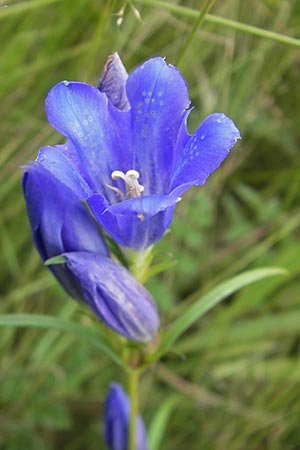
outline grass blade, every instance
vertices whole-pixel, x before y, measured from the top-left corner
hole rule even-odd
[[[149,430],[148,434],[149,438],[149,448],[152,450],[160,450],[163,436],[169,419],[172,412],[176,406],[178,402],[179,398],[173,396],[168,398],[158,410],[152,420]]]
[[[117,364],[123,366],[122,361],[117,353],[109,346],[100,333],[96,333],[86,327],[76,323],[59,318],[50,316],[33,314],[4,314],[0,316],[0,327],[4,327],[8,326],[15,327],[27,327],[51,329],[71,333],[82,339],[87,341],[103,352]]]
[[[261,38],[269,39],[286,44],[298,47],[300,47],[300,39],[295,38],[278,33],[268,30],[229,19],[210,14],[206,14],[204,21],[229,28],[239,31],[254,35]],[[154,7],[159,7],[165,10],[185,17],[189,17],[198,18],[199,13],[197,10],[187,7],[159,0],[135,0],[139,3],[146,4],[150,5]]]
[[[157,353],[154,355],[156,359],[169,350],[178,338],[190,327],[206,313],[230,295],[244,287],[255,282],[269,277],[287,274],[286,270],[279,268],[263,268],[245,272],[230,279],[220,284],[205,294],[188,308],[182,315],[178,317],[169,329],[163,336],[162,341]]]

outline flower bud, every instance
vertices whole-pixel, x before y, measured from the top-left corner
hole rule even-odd
[[[127,96],[126,91],[126,83],[128,76],[128,74],[117,52],[109,56],[103,69],[99,79],[98,88],[100,91],[105,93],[113,105],[117,108],[121,110],[128,110],[130,107]]]
[[[87,209],[74,192],[58,180],[40,164],[33,163],[24,175],[23,186],[34,242],[44,262],[50,259],[49,268],[59,281],[68,294],[76,299],[88,304],[98,317],[110,328],[129,339],[136,341],[147,341],[152,339],[157,332],[159,325],[159,318],[155,303],[150,294],[131,274],[128,270],[110,258],[106,245],[100,233],[99,228]],[[61,256],[59,263],[52,264],[51,257]]]
[[[105,409],[105,416],[104,433],[106,442],[108,446],[109,450],[128,450],[128,439],[130,415],[130,402],[128,397],[120,385],[116,383],[112,383],[106,400]],[[136,450],[147,450],[148,446],[146,432],[142,418],[139,415],[136,420],[135,436],[136,440]]]

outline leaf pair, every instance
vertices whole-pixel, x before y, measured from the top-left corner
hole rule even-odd
[[[202,296],[197,300],[182,314],[173,323],[166,331],[163,331],[160,344],[147,363],[154,362],[169,351],[182,334],[186,331],[207,312],[229,296],[246,286],[258,281],[274,276],[283,275],[287,274],[286,270],[279,268],[263,268],[245,272],[230,279],[220,284]],[[68,320],[50,316],[29,314],[5,314],[0,316],[0,327],[8,326],[41,328],[52,329],[70,333],[89,342],[105,354],[118,365],[127,368],[120,355],[111,346],[107,341],[104,336],[95,330]]]

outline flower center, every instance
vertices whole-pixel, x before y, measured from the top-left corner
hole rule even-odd
[[[129,198],[133,198],[140,197],[142,193],[144,190],[144,186],[140,184],[139,184],[138,180],[140,176],[139,172],[135,170],[128,170],[125,175],[125,173],[121,171],[117,170],[112,172],[111,177],[114,180],[121,179],[125,182],[126,188],[126,196]],[[118,188],[114,188],[115,191]]]

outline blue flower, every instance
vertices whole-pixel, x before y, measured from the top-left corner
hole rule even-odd
[[[106,400],[105,409],[104,434],[109,450],[128,450],[128,436],[130,413],[130,402],[128,397],[120,385],[116,383],[112,383]],[[145,426],[142,419],[139,415],[136,421],[136,450],[147,450],[148,448]]]
[[[40,163],[34,161],[26,170],[23,180],[23,188],[34,241],[43,261],[61,254],[65,263],[61,264],[50,265],[50,269],[67,292],[74,298],[87,304],[104,323],[118,333],[134,341],[144,341],[151,340],[157,332],[159,325],[159,318],[155,304],[149,292],[122,266],[110,258],[108,250],[99,230],[99,226],[82,203],[79,196],[69,187],[62,183]],[[69,165],[60,166],[58,170],[71,170]],[[61,147],[52,151],[61,152]],[[86,188],[82,185],[82,192]],[[77,192],[80,186],[76,186]]]
[[[202,185],[210,174],[216,170],[241,135],[231,119],[221,113],[215,113],[208,116],[193,135],[188,134],[186,125],[190,102],[185,81],[178,70],[159,57],[148,60],[128,76],[116,53],[109,59],[98,87],[78,82],[60,82],[51,89],[46,100],[46,111],[50,124],[68,139],[66,144],[59,148],[47,147],[41,150],[38,161],[51,172],[62,183],[67,186],[88,203],[90,209],[99,223],[118,244],[138,250],[145,249],[160,239],[170,224],[175,206],[184,191],[194,185]]]

